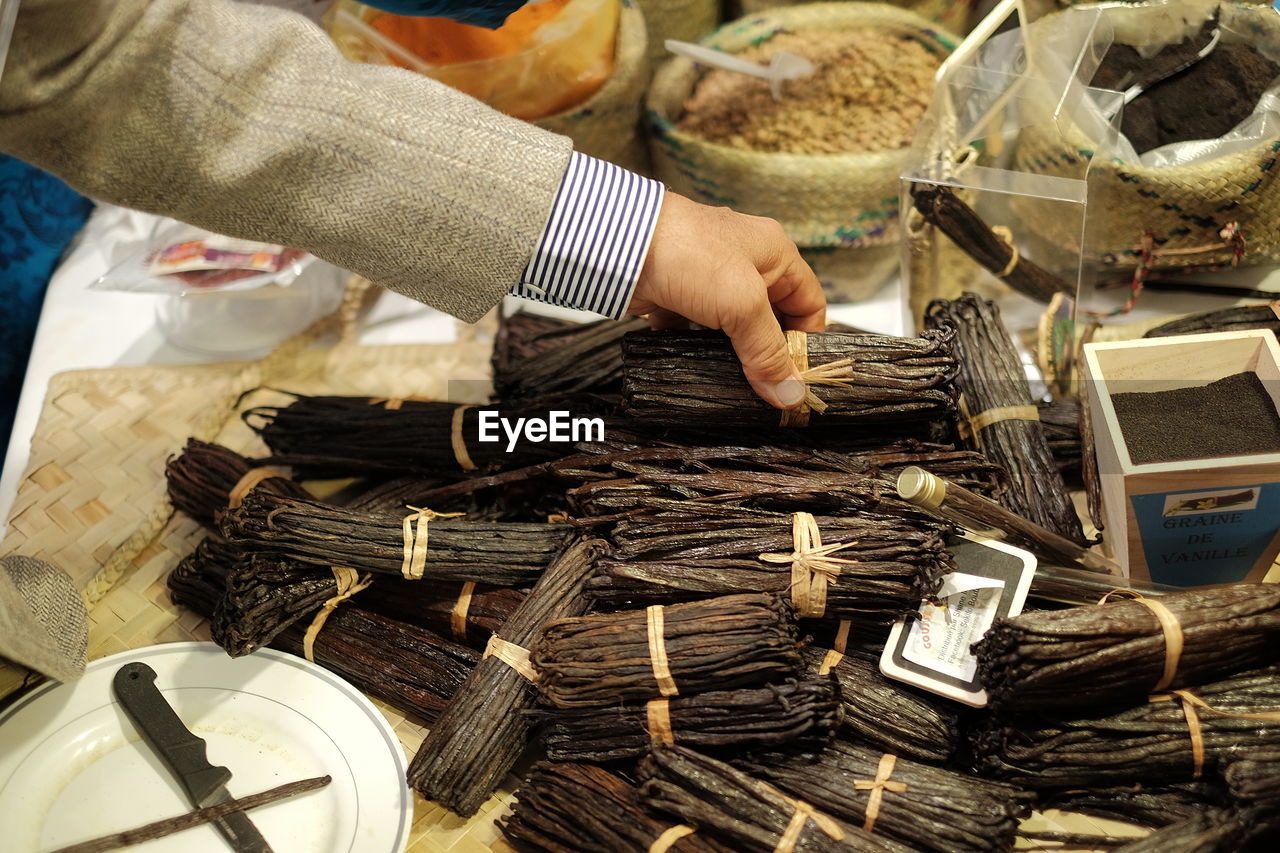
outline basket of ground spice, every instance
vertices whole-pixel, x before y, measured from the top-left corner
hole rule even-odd
[[[954,32],[966,32],[970,12],[975,5],[974,0],[890,0],[891,4],[909,9],[931,21],[938,23]],[[751,15],[777,8],[798,5],[798,0],[740,0],[739,5],[743,15]],[[846,2],[864,2],[864,0],[846,0]]]
[[[1077,223],[1066,223],[1056,207],[1030,198],[1014,198],[1014,208],[1031,230],[1054,246],[1083,253],[1103,268],[1180,268],[1275,261],[1280,255],[1280,191],[1274,168],[1280,144],[1276,113],[1269,111],[1280,75],[1280,17],[1270,7],[1201,0],[1182,0],[1167,4],[1080,6],[1039,20],[1032,33],[1053,51],[1055,26],[1070,26],[1070,15],[1102,15],[1099,31],[1113,31],[1113,40],[1088,84],[1122,92],[1137,84],[1142,91],[1124,107],[1119,126],[1123,136],[1117,143],[1092,138],[1077,121],[1049,116],[1050,105],[1020,133],[1015,154],[1018,170],[1082,180],[1088,170],[1090,204],[1084,241]]]
[[[643,15],[631,0],[547,0],[518,9],[495,31],[446,19],[396,15],[350,0],[340,0],[325,17],[326,28],[346,57],[359,61],[395,65],[422,73],[474,97],[503,112],[573,138],[577,151],[634,168],[645,168],[648,151],[636,130],[649,73]]]
[[[803,5],[769,11],[724,25],[701,43],[764,65],[780,50],[802,55],[817,67],[811,75],[783,83],[780,99],[774,100],[768,82],[734,72],[706,69],[685,58],[672,59],[657,72],[649,94],[647,111],[655,173],[674,190],[695,199],[778,220],[801,248],[865,248],[891,246],[897,239],[898,181],[915,128],[930,99],[935,71],[956,40],[913,12],[885,4],[841,2]]]

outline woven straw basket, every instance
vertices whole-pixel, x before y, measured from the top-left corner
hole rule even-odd
[[[90,616],[89,659],[158,643],[210,639],[207,623],[170,602],[165,578],[205,535],[197,523],[173,511],[165,496],[164,462],[192,436],[219,442],[246,454],[262,454],[266,449],[237,415],[249,406],[285,403],[287,398],[265,386],[312,394],[353,394],[394,397],[417,395],[444,399],[451,379],[488,379],[493,324],[461,329],[456,344],[362,347],[347,339],[325,349],[308,348],[329,336],[337,320],[331,317],[260,361],[195,366],[114,368],[61,373],[51,381],[33,442],[31,456],[0,550],[43,559],[67,572],[85,597]],[[411,853],[475,853],[511,850],[499,837],[495,822],[510,801],[516,780],[512,779],[468,821],[416,796]],[[376,700],[411,758],[427,729]],[[0,661],[0,703],[22,686],[28,672]],[[485,397],[484,381],[454,384]]]
[[[933,22],[938,23],[953,32],[965,32],[973,2],[969,0],[886,0],[892,5],[908,9]],[[753,15],[772,9],[795,6],[804,0],[741,0],[740,6],[743,16]],[[849,2],[863,2],[863,0],[849,0]]]
[[[898,178],[908,155],[907,150],[863,154],[797,154],[748,151],[706,141],[679,130],[674,124],[701,73],[693,61],[674,57],[657,72],[649,94],[647,116],[652,136],[651,146],[656,175],[676,191],[698,200],[778,220],[800,247],[879,247],[895,241],[898,210]],[[912,12],[883,4],[859,3],[823,3],[774,10],[726,24],[703,40],[703,44],[733,53],[787,31],[873,28],[917,39],[931,50],[942,54],[954,47],[954,39]]]
[[[570,110],[536,120],[535,125],[568,136],[573,140],[575,150],[641,172],[647,171],[648,154],[640,129],[641,110],[649,80],[650,66],[646,52],[648,42],[644,13],[630,0],[622,0],[614,73],[586,102]]]
[[[1086,251],[1089,261],[1115,267],[1136,267],[1145,232],[1150,231],[1157,251],[1149,266],[1168,268],[1229,264],[1233,258],[1232,248],[1204,249],[1223,244],[1222,229],[1237,222],[1245,239],[1244,263],[1258,263],[1280,259],[1280,191],[1274,167],[1280,152],[1280,139],[1271,139],[1244,151],[1198,164],[1166,168],[1150,168],[1114,160],[1095,159],[1089,169],[1088,236],[1082,248],[1077,224],[1060,221],[1053,206],[1024,197],[1013,199],[1014,207],[1032,231],[1048,243],[1075,252]],[[1015,155],[1019,170],[1080,180],[1096,145],[1073,123],[1046,120],[1023,129],[1019,137]],[[1220,3],[1221,20],[1234,30],[1252,32],[1256,41],[1280,52],[1280,17],[1269,7]],[[1140,12],[1160,14],[1158,8],[1129,10],[1130,15]],[[1126,42],[1124,30],[1117,26],[1116,42]],[[1161,254],[1170,250],[1191,250],[1181,254]],[[1206,10],[1220,4],[1207,3]]]
[[[637,0],[644,14],[648,37],[647,54],[651,68],[656,68],[670,56],[665,47],[665,40],[669,38],[685,41],[696,41],[713,30],[720,20],[720,0]]]

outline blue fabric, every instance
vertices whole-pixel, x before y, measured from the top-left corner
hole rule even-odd
[[[66,246],[82,226],[93,204],[52,176],[13,158],[0,154],[0,447],[7,443],[19,393],[47,284]]]
[[[368,5],[395,14],[428,17],[444,17],[463,23],[494,29],[499,28],[510,14],[525,5],[526,0],[363,0]]]

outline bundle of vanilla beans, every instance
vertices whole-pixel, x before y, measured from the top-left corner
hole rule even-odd
[[[490,640],[485,655],[430,730],[409,767],[408,784],[421,795],[465,817],[473,815],[501,783],[530,742],[533,719],[527,712],[534,707],[538,695],[532,684],[533,672],[527,663],[527,651],[549,622],[577,616],[586,611],[586,598],[581,594],[593,559],[605,543],[581,538],[572,541],[548,568],[512,616]]]
[[[664,739],[706,751],[732,747],[735,752],[745,748],[787,747],[820,750],[832,740],[841,715],[839,683],[830,677],[814,676],[800,680],[789,680],[757,687],[709,691],[692,695],[678,695],[668,700],[660,732],[645,705],[559,710],[552,713],[543,740],[551,760],[603,762],[643,757],[655,739]]]
[[[1235,809],[1206,808],[1199,813],[1177,823],[1171,824],[1135,841],[1110,848],[1116,853],[1234,853],[1241,850],[1262,850],[1266,847],[1248,847],[1247,843],[1256,831],[1247,815]]]
[[[795,677],[801,666],[797,629],[791,608],[775,595],[748,593],[679,604],[561,619],[547,624],[531,653],[531,661],[538,676],[538,688],[544,702],[561,709],[606,707],[626,702],[759,685]]]
[[[948,387],[956,366],[949,344],[949,332],[929,332],[918,338],[901,338],[859,333],[832,332],[808,334],[795,345],[803,351],[801,371],[811,395],[799,410],[783,414],[760,399],[747,382],[740,362],[723,333],[706,331],[633,332],[623,339],[624,374],[623,411],[638,420],[681,426],[726,428],[836,424],[872,424],[947,418],[955,408]]]
[[[1280,316],[1274,302],[1266,304],[1235,306],[1212,311],[1193,314],[1173,320],[1148,330],[1143,336],[1148,338],[1202,333],[1268,329],[1273,332],[1280,332]]]
[[[189,438],[182,452],[166,462],[165,472],[168,496],[173,506],[212,530],[216,525],[216,517],[229,506],[238,487],[260,488],[273,494],[302,499],[312,498],[306,489],[290,478],[283,469],[271,467],[265,469],[257,462],[220,445]],[[251,482],[247,479],[252,472],[260,472]],[[234,500],[239,501],[244,495],[236,495]]]
[[[1059,398],[1049,402],[1038,403],[1039,420],[1043,427],[1050,451],[1057,466],[1064,476],[1078,475],[1082,462],[1082,449],[1080,419],[1080,404],[1078,400],[1067,398]]]
[[[1158,693],[1130,705],[1082,709],[1065,696],[1062,710],[989,715],[971,737],[976,771],[1033,788],[1082,788],[1125,784],[1181,782],[1216,776],[1235,760],[1249,757],[1260,749],[1280,749],[1280,665],[1249,670],[1191,688],[1185,699],[1182,693]]]
[[[959,740],[959,714],[953,703],[882,676],[869,651],[855,650],[840,654],[817,646],[808,646],[802,652],[806,673],[828,673],[838,678],[843,707],[842,730],[859,742],[874,745],[886,751],[923,762],[938,763],[947,761],[955,751]]]
[[[215,557],[225,563],[225,591],[210,626],[215,640],[233,656],[241,656],[271,642],[277,634],[310,615],[338,593],[338,581],[333,573],[305,563],[263,552],[244,552],[211,538],[202,547],[206,558]],[[462,643],[482,648],[490,635],[509,618],[524,596],[519,590],[466,584],[435,584],[381,576],[362,590],[354,603],[363,609],[424,628]]]
[[[1075,542],[1085,544],[1083,532],[1064,480],[1056,465],[1020,360],[994,303],[970,293],[956,300],[936,300],[927,308],[926,325],[953,334],[952,346],[960,369],[954,381],[961,400],[960,426],[971,446],[1008,471],[1012,483],[999,497],[1001,503],[1015,513]]]
[[[478,522],[460,518],[436,517],[428,510],[407,509],[402,513],[368,513],[309,500],[284,497],[254,488],[238,507],[221,515],[219,532],[227,541],[247,550],[260,550],[323,567],[344,566],[374,573],[411,576],[417,574],[435,580],[473,582],[516,587],[534,582],[563,547],[571,532],[569,525],[503,522]]]
[[[1061,811],[1100,817],[1151,828],[1159,828],[1185,820],[1199,814],[1209,805],[1228,806],[1227,798],[1220,785],[1201,782],[1168,785],[1154,785],[1137,783],[1112,787],[1073,788],[1039,792],[1038,806],[1041,810],[1052,808]]]
[[[613,551],[599,563],[587,590],[594,599],[616,606],[631,603],[651,603],[744,591],[770,592],[787,597],[805,617],[853,618],[861,624],[887,625],[937,592],[942,576],[952,569],[939,526],[894,516],[866,513],[835,517],[810,517],[813,527],[793,514],[688,502],[657,513],[618,521],[613,528]],[[810,551],[826,547],[821,578],[797,580],[794,565]]]
[[[985,780],[913,761],[839,739],[823,752],[756,753],[734,761],[734,765],[850,825],[864,826],[870,823],[873,834],[893,839],[915,850],[954,853],[965,851],[999,851],[1011,849],[1019,820],[1029,815],[1034,796],[1013,786]],[[890,784],[880,789],[879,803],[868,812],[876,780]]]
[[[621,322],[607,319],[585,324],[554,320],[523,313],[517,313],[502,319],[494,347],[492,362],[494,394],[497,400],[538,399],[557,395],[583,393],[616,394],[621,390],[622,368],[621,340],[627,333],[648,328],[647,320],[632,318]]]
[[[272,452],[271,462],[287,464],[312,477],[424,475],[428,477],[458,479],[492,470],[515,468],[561,457],[572,450],[572,443],[518,441],[508,452],[509,437],[497,419],[499,415],[512,421],[529,416],[547,419],[549,410],[564,410],[578,416],[593,414],[607,405],[582,397],[526,402],[506,408],[499,405],[470,406],[446,402],[334,396],[299,396],[286,407],[256,407],[243,413],[243,420],[260,435]],[[484,434],[494,441],[480,441],[481,414],[493,419]]]
[[[426,723],[437,717],[480,659],[476,651],[448,640],[418,626],[374,613],[349,600],[332,611],[314,638],[313,653],[315,662],[352,682],[363,691]],[[205,540],[169,574],[168,586],[175,602],[214,622],[225,602],[227,578],[241,554],[212,537]],[[271,631],[270,645],[292,654],[303,654],[306,629],[310,622],[298,614],[280,629]],[[280,617],[269,603],[260,615],[274,624]],[[325,599],[314,602],[318,609]]]
[[[1076,285],[1046,270],[1019,254],[1011,238],[1000,234],[980,218],[975,210],[957,196],[953,189],[939,185],[913,184],[911,190],[913,205],[926,221],[937,227],[958,247],[1011,288],[1040,302],[1049,302],[1057,292],[1075,297]]]
[[[507,841],[520,853],[649,853],[655,850],[667,850],[673,853],[732,853],[732,849],[707,834],[659,817],[642,807],[638,790],[624,779],[601,768],[583,764],[541,762],[535,765],[523,785],[518,788],[510,815],[498,824]]]
[[[997,619],[982,640],[974,644],[980,678],[994,706],[1017,709],[1054,708],[1139,700],[1158,688],[1174,688],[1214,681],[1226,674],[1280,661],[1280,584],[1239,584],[1161,595],[1158,601],[1180,625],[1181,647],[1171,678],[1163,678],[1170,661],[1165,630],[1157,613],[1143,600],[1115,599],[1101,605],[1025,613],[1013,618]]]
[[[773,853],[779,850],[793,850],[797,853],[825,853],[829,851],[856,851],[860,853],[908,853],[912,848],[890,838],[865,832],[862,827],[841,821],[761,780],[729,765],[676,744],[655,744],[647,758],[640,764],[641,798],[646,807],[671,815],[680,822],[714,834],[739,853]]]

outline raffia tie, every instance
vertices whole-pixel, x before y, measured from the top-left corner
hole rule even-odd
[[[1008,226],[999,225],[991,228],[992,233],[1011,251],[1010,257],[1003,270],[993,273],[999,278],[1004,279],[1018,266],[1020,255],[1011,230]]]
[[[463,585],[458,598],[450,614],[451,631],[456,639],[465,640],[467,633],[467,615],[476,585],[475,581],[467,581]]]
[[[402,576],[409,580],[417,580],[423,577],[426,563],[429,534],[429,522],[437,518],[452,518],[464,515],[464,513],[455,513],[441,514],[427,508],[410,507],[411,513],[404,517],[402,524],[403,548]]]
[[[331,567],[337,587],[335,594],[322,605],[304,634],[303,643],[304,657],[310,662],[314,662],[314,643],[321,629],[337,606],[371,584],[373,578],[367,573],[362,576],[353,568],[334,566]]]
[[[418,396],[410,396],[406,397],[379,397],[370,399],[369,406],[382,405],[386,410],[397,411],[401,409],[404,403],[408,401],[423,402],[430,402],[430,398]]]
[[[1189,690],[1179,689],[1167,693],[1149,696],[1148,701],[1152,703],[1180,700],[1187,723],[1192,750],[1194,778],[1198,779],[1202,777],[1205,760],[1205,747],[1200,718],[1202,713],[1226,718],[1272,722],[1280,722],[1280,710],[1273,710],[1253,712],[1243,712],[1225,711],[1212,706]]]
[[[477,466],[469,455],[463,434],[464,416],[467,411],[478,407],[472,405],[466,405],[455,408],[451,421],[451,444],[455,459],[462,469],[469,472],[477,470]]]
[[[288,479],[290,475],[288,469],[277,466],[264,466],[252,468],[241,477],[230,491],[228,499],[228,509],[235,509],[239,508],[250,491],[267,479],[278,478]]]
[[[794,799],[783,794],[771,785],[760,783],[760,789],[782,799],[794,808],[792,817],[776,845],[773,853],[793,853],[806,824],[811,821],[825,834],[834,841],[844,840],[844,832],[838,823],[828,816],[816,810],[813,806],[802,800]]]
[[[1105,604],[1113,596],[1125,596],[1147,607],[1156,616],[1162,631],[1165,649],[1165,657],[1161,677],[1151,691],[1158,692],[1170,687],[1176,676],[1184,646],[1184,638],[1181,626],[1176,616],[1160,601],[1145,597],[1133,590],[1118,589],[1109,592],[1100,600],[1099,604]]]
[[[653,742],[671,744],[675,743],[674,731],[670,715],[669,699],[663,698],[651,700],[646,703],[646,728]]]
[[[790,563],[792,570],[790,594],[799,616],[815,618],[825,615],[828,584],[840,575],[843,566],[858,564],[858,560],[833,557],[835,553],[856,546],[858,542],[822,544],[820,531],[813,515],[806,512],[792,513],[793,535],[793,552],[789,554],[777,553],[763,553],[758,556],[761,561],[776,564]]]
[[[694,828],[683,824],[678,824],[668,828],[652,842],[646,853],[667,853],[679,840],[695,833]]]
[[[854,383],[852,366],[853,362],[850,358],[839,359],[810,369],[808,361],[807,332],[790,330],[785,333],[789,354],[805,386],[805,397],[797,408],[782,411],[780,426],[808,426],[811,410],[821,414],[827,410],[828,404],[816,395],[811,386],[848,386]]]
[[[982,449],[980,432],[998,422],[1011,420],[1040,421],[1040,416],[1037,407],[1033,405],[1025,405],[996,407],[985,410],[976,415],[972,415],[968,407],[965,397],[961,395],[958,400],[958,407],[960,411],[959,430],[962,438],[973,442],[976,448]]]
[[[905,793],[908,789],[908,784],[900,781],[889,781],[896,764],[896,755],[886,753],[881,757],[874,780],[855,780],[854,784],[855,790],[869,790],[870,793],[865,811],[864,831],[871,833],[880,812],[884,791],[888,790],[897,793]]]
[[[847,646],[847,642],[851,627],[851,620],[846,619],[840,621],[832,650],[828,650],[818,669],[818,675],[825,676],[843,660]]]
[[[666,697],[676,696],[679,692],[670,670],[665,644],[665,625],[663,605],[653,605],[646,608],[647,638],[652,670],[661,696]]]
[[[500,638],[497,634],[492,634],[482,655],[482,660],[493,656],[511,668],[532,684],[538,681],[537,673],[530,662],[530,651],[523,647]]]

